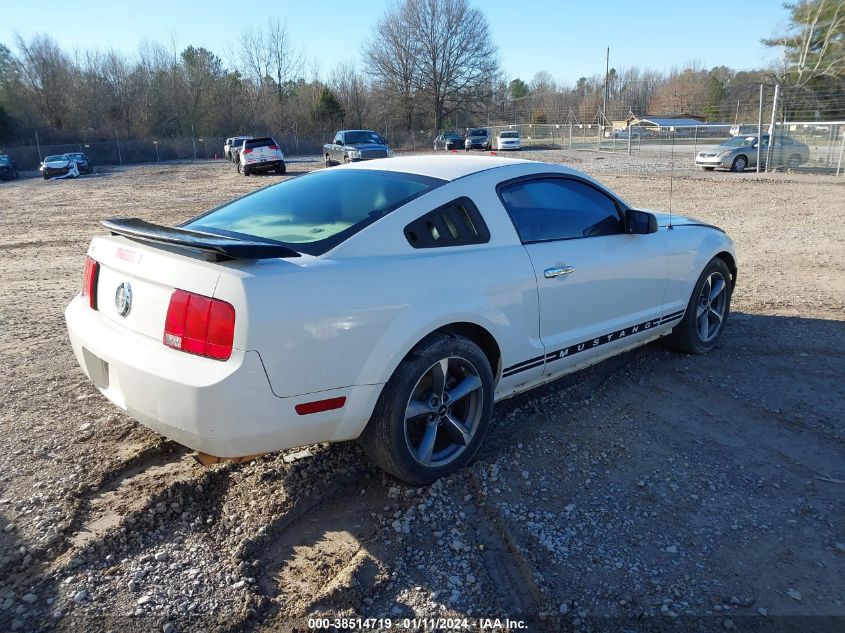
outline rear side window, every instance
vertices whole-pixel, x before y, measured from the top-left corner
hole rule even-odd
[[[488,243],[490,238],[489,230],[475,204],[468,197],[461,197],[427,213],[405,227],[404,232],[409,244],[415,248],[433,248]]]
[[[396,172],[356,169],[352,170],[319,170],[260,190],[217,208],[184,224],[184,228],[237,237],[249,236],[282,243],[299,252],[315,255],[324,253],[382,217],[419,196],[445,183],[440,179]]]
[[[613,199],[593,186],[576,180],[557,178],[544,178],[514,182],[499,188],[499,194],[523,242],[536,242],[610,235],[624,232],[617,205]]]

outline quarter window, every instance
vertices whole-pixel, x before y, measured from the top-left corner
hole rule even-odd
[[[624,229],[616,202],[611,198],[594,187],[577,180],[558,178],[544,178],[516,182],[502,187],[498,192],[523,242],[537,242],[609,235],[623,233]]]

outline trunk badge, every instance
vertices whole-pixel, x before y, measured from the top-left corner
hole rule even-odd
[[[126,317],[130,311],[132,300],[132,293],[130,284],[127,282],[122,282],[117,288],[115,295],[115,306],[119,315],[122,317]]]

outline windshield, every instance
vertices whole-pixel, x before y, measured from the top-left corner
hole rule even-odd
[[[66,161],[70,160],[69,155],[55,155],[51,156],[47,156],[44,160],[44,162],[51,162]]]
[[[722,146],[727,147],[749,147],[753,146],[756,142],[756,136],[748,136],[746,137],[736,137],[722,144]]]
[[[73,154],[68,154],[68,156],[75,159],[84,160],[84,154],[80,153],[71,153]]]
[[[297,251],[314,255],[322,254],[390,212],[419,196],[445,183],[439,179],[395,172],[355,169],[321,170],[268,187],[217,208],[184,224],[184,228],[240,237],[251,236],[276,241],[290,246]]]
[[[345,133],[345,144],[383,144],[383,141],[379,135],[374,132],[368,131],[354,131]]]
[[[486,136],[488,132],[484,129],[471,129],[468,134],[472,137],[479,136]]]
[[[444,139],[445,138],[449,140],[460,140],[463,138],[459,135],[454,133],[449,133],[444,135]]]
[[[519,137],[519,133],[515,131],[504,131],[499,134],[500,138],[517,138]]]

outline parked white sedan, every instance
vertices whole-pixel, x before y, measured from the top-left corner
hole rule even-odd
[[[377,160],[314,172],[259,190],[171,229],[128,218],[103,222],[112,235],[95,237],[89,247],[82,292],[67,306],[66,319],[73,348],[82,369],[107,398],[145,425],[199,452],[222,457],[247,456],[316,442],[358,439],[372,459],[395,476],[415,484],[430,482],[469,463],[486,435],[493,403],[662,336],[685,352],[702,353],[714,348],[725,326],[737,272],[732,241],[721,230],[684,217],[668,215],[635,210],[592,178],[560,165],[492,157],[427,156]]]

